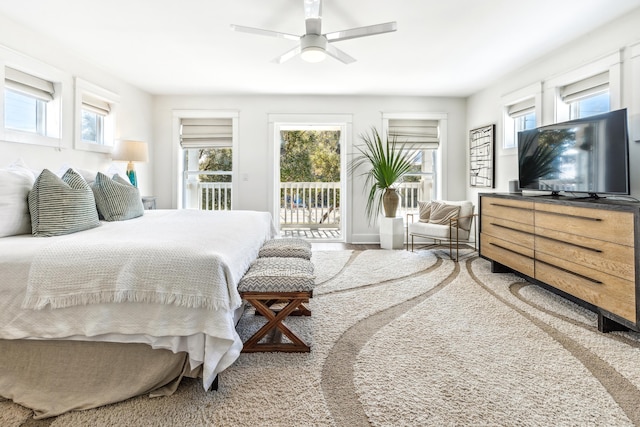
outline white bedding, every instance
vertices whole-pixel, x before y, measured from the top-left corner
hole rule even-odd
[[[216,375],[236,360],[243,345],[236,332],[234,315],[240,299],[236,289],[237,284],[257,254],[262,243],[276,235],[270,213],[245,211],[208,212],[189,210],[159,210],[145,212],[143,217],[121,222],[103,222],[100,227],[78,233],[85,236],[121,243],[123,247],[146,235],[161,235],[164,242],[175,241],[179,247],[188,244],[202,249],[221,262],[224,274],[210,284],[224,288],[230,303],[228,307],[215,310],[204,307],[192,308],[170,304],[137,302],[99,303],[52,309],[48,306],[41,310],[21,308],[25,297],[30,267],[34,257],[52,245],[70,237],[66,236],[39,238],[26,235],[0,238],[0,299],[2,306],[0,313],[0,339],[66,339],[146,343],[153,347],[188,352],[192,369],[203,364],[203,386],[208,389]],[[76,259],[63,259],[64,264],[71,270],[83,264]],[[171,258],[165,261],[170,266]]]

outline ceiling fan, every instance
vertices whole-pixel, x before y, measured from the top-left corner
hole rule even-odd
[[[320,62],[328,55],[346,64],[355,62],[354,58],[331,44],[334,42],[396,31],[397,25],[395,21],[391,22],[355,28],[323,34],[321,33],[322,5],[322,0],[303,0],[305,15],[305,35],[297,35],[238,25],[231,25],[231,30],[298,41],[300,44],[272,61],[280,64],[300,54],[303,59],[309,62]]]

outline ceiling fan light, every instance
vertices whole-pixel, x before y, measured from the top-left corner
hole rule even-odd
[[[310,46],[303,49],[301,53],[302,59],[306,61],[311,63],[315,63],[323,61],[326,57],[326,53],[322,48],[314,46]]]

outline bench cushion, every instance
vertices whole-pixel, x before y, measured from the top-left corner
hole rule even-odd
[[[313,290],[315,283],[314,267],[311,261],[305,259],[292,257],[266,257],[256,259],[252,264],[249,269],[240,281],[238,288],[238,292],[304,292]]]
[[[283,239],[272,239],[264,243],[259,252],[259,257],[291,257],[309,260],[311,259],[311,244],[305,240],[294,238],[285,238]]]

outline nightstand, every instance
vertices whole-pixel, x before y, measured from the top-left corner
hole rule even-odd
[[[142,199],[143,206],[145,210],[155,210],[156,208],[156,197],[154,196],[143,196]]]

